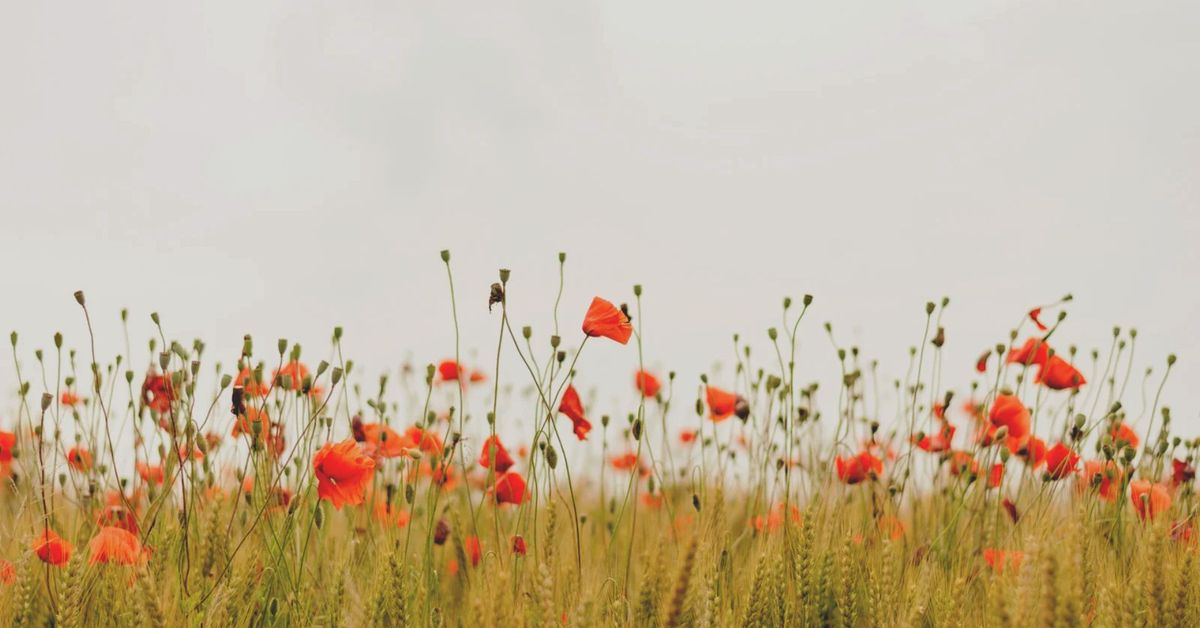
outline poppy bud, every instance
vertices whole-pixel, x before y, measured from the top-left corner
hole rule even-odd
[[[44,411],[48,409],[53,401],[53,396],[49,393],[43,393],[41,401],[41,409]]]
[[[149,315],[152,321],[156,326],[161,324],[160,318],[158,313],[157,312],[153,312]]]
[[[635,284],[633,287],[633,291],[634,295],[640,297],[642,293],[642,286],[639,284]]]
[[[1001,441],[1007,438],[1008,432],[1009,430],[1007,425],[999,427],[996,431],[994,435],[994,441]]]
[[[494,412],[489,411],[486,416],[486,419],[489,425],[494,425],[496,417]]]
[[[1075,418],[1074,424],[1077,429],[1082,429],[1086,423],[1086,416],[1082,414],[1077,414]]]
[[[934,338],[931,342],[935,347],[940,348],[944,345],[945,339],[945,332],[944,327],[939,327],[936,334]]]
[[[639,419],[633,422],[632,429],[632,434],[635,441],[639,441],[641,439],[642,431],[642,421]]]
[[[451,251],[447,250],[440,251],[440,256],[443,262],[448,263],[450,260],[450,252]]]
[[[85,296],[82,290],[74,292],[74,297],[78,304],[85,307]]]
[[[698,512],[701,510],[701,504],[699,496],[693,492],[692,497],[692,504],[695,510]]]
[[[324,516],[324,511],[319,500],[313,512],[313,521],[315,526],[319,529],[323,528]]]
[[[610,421],[610,419],[608,415],[602,415],[601,418],[601,423],[602,427],[607,427]]]
[[[1173,366],[1176,361],[1176,355],[1172,353],[1167,356],[1167,363],[1168,367]]]
[[[340,381],[342,377],[343,373],[342,369],[339,367],[334,367],[331,372],[331,383],[336,386]]]
[[[550,343],[551,347],[557,349],[560,343],[560,337],[556,335],[552,335],[550,338]]]
[[[166,371],[170,362],[170,353],[166,352],[159,353],[159,364],[162,370]]]
[[[704,405],[702,399],[697,399],[695,407],[696,413],[699,416],[703,416],[704,412]]]
[[[522,334],[524,339],[529,340],[532,334],[532,328],[529,326],[522,326]]]
[[[777,339],[777,329],[773,327],[767,329],[767,334],[769,339],[773,341]]]
[[[241,355],[244,357],[248,357],[252,355],[253,343],[252,338],[249,334],[245,334],[243,340],[243,346]]]
[[[439,519],[435,525],[434,534],[434,542],[438,545],[443,545],[446,541],[450,533],[450,528],[447,522],[443,519]]]
[[[18,334],[15,330],[10,333],[10,341],[11,345],[15,348],[17,344],[18,338]]]
[[[556,469],[558,457],[556,451],[552,445],[547,444],[544,452],[547,464],[552,470]]]
[[[931,301],[926,303],[925,310],[928,315],[932,314],[935,309],[935,304]]]

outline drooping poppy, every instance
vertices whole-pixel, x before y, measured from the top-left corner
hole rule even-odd
[[[151,465],[141,462],[136,463],[136,469],[139,475],[144,481],[148,483],[161,485],[164,481],[164,472],[161,465]]]
[[[1056,354],[1050,356],[1046,362],[1040,367],[1035,379],[1035,383],[1040,383],[1053,390],[1076,389],[1087,383],[1084,377],[1073,365]]]
[[[1160,484],[1140,479],[1130,482],[1130,491],[1131,501],[1140,519],[1144,520],[1153,519],[1169,509],[1172,503],[1172,499],[1166,487]]]
[[[52,530],[45,528],[35,539],[32,545],[33,550],[42,561],[51,565],[58,566],[65,565],[69,560],[73,549],[70,543],[63,539]]]
[[[1060,480],[1070,476],[1076,472],[1080,456],[1060,441],[1048,450],[1045,457],[1047,468],[1046,475],[1053,480]]]
[[[498,504],[505,503],[509,503],[519,505],[524,501],[526,494],[526,483],[524,479],[519,473],[509,471],[497,478],[494,489],[494,496]]]
[[[1176,487],[1193,481],[1196,475],[1196,469],[1187,461],[1176,459],[1172,459],[1172,484]]]
[[[1114,461],[1089,460],[1084,462],[1083,468],[1079,480],[1079,491],[1086,491],[1094,487],[1101,499],[1111,502],[1115,501],[1122,486],[1123,471]]]
[[[146,375],[141,388],[141,400],[142,404],[158,414],[169,413],[171,404],[175,398],[174,388],[170,374],[158,374],[151,372]]]
[[[407,455],[406,439],[389,426],[376,422],[361,425],[363,441],[369,453],[375,456],[386,458],[393,458]]]
[[[1140,440],[1136,432],[1128,424],[1121,422],[1109,432],[1113,440],[1115,445],[1119,448],[1126,446],[1136,451],[1140,443]]]
[[[653,398],[657,396],[661,388],[661,383],[657,377],[647,371],[641,370],[635,374],[635,387],[645,398]]]
[[[837,476],[844,483],[852,485],[881,475],[883,471],[883,462],[869,452],[864,451],[857,455],[847,458],[836,456],[835,461]]]
[[[633,332],[633,328],[627,315],[611,303],[599,297],[595,297],[586,312],[582,327],[583,332],[589,336],[599,336],[611,339],[623,345],[627,343]]]
[[[67,454],[67,461],[68,465],[72,470],[86,473],[92,468],[93,460],[91,453],[87,449],[80,446],[75,446],[70,449]]]
[[[482,556],[482,549],[480,539],[476,536],[472,535],[466,537],[464,540],[464,549],[471,562],[472,566],[477,566],[481,560]]]
[[[313,458],[313,468],[318,481],[318,494],[321,499],[328,499],[339,511],[344,504],[357,505],[362,503],[366,487],[370,483],[375,467],[375,461],[364,454],[358,444],[351,438],[336,444],[328,443],[321,448]]]
[[[498,473],[503,473],[507,471],[514,465],[514,461],[511,456],[502,443],[497,435],[491,435],[484,443],[479,460],[480,466],[486,469],[493,469]]]
[[[1014,525],[1020,521],[1020,515],[1017,507],[1015,503],[1012,499],[1006,497],[1002,499],[1001,504],[1006,513]]]
[[[738,399],[737,395],[712,386],[706,386],[706,401],[710,411],[710,417],[712,421],[717,422],[723,421],[731,416],[735,413]]]
[[[999,550],[992,548],[986,548],[981,552],[986,563],[998,574],[1003,574],[1006,568],[1012,571],[1019,570],[1024,557],[1023,552],[1016,550]]]
[[[1020,364],[1026,366],[1030,366],[1035,365],[1040,366],[1046,363],[1049,356],[1049,352],[1050,348],[1046,341],[1040,338],[1029,338],[1020,349],[1011,349],[1005,361],[1011,364]]]
[[[134,565],[140,563],[145,556],[140,541],[136,535],[123,528],[111,526],[101,527],[89,543],[89,564],[112,563],[126,565]]]
[[[573,385],[568,385],[560,403],[559,412],[567,416],[574,424],[573,430],[579,441],[585,440],[588,433],[591,429],[591,423],[586,419],[581,400]]]

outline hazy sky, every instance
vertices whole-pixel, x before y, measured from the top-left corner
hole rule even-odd
[[[945,385],[963,387],[978,352],[1006,336],[1028,308],[1071,292],[1076,296],[1059,342],[1107,348],[1113,325],[1138,327],[1137,369],[1163,369],[1167,352],[1181,355],[1165,398],[1191,432],[1200,432],[1200,36],[1200,6],[1193,2],[618,2],[404,2],[6,3],[0,28],[0,287],[0,329],[21,331],[24,363],[60,329],[80,349],[87,337],[71,291],[87,291],[105,361],[121,346],[118,310],[130,307],[136,348],[150,335],[149,311],[160,311],[169,336],[207,339],[212,357],[232,362],[244,333],[253,333],[264,353],[282,336],[303,343],[314,363],[324,354],[332,326],[345,325],[348,353],[371,370],[434,361],[454,351],[441,249],[452,249],[465,342],[490,364],[497,320],[483,305],[499,266],[512,268],[512,315],[546,339],[557,281],[556,252],[569,252],[561,323],[572,345],[589,298],[631,299],[630,285],[644,283],[647,362],[678,372],[688,400],[698,372],[730,357],[733,331],[755,342],[765,359],[767,326],[777,324],[781,296],[813,293],[817,300],[804,327],[801,369],[834,391],[836,360],[819,324],[829,319],[843,344],[858,344],[888,378],[903,374],[908,346],[920,342],[925,301],[948,295]],[[633,349],[591,342],[579,366],[581,381],[624,396],[637,358]],[[0,359],[0,422],[11,421],[13,372],[10,358]]]

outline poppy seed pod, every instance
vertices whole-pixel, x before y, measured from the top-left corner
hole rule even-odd
[[[451,257],[449,249],[440,251],[440,257],[443,262],[448,263]]]
[[[74,292],[74,297],[78,304],[85,307],[85,296],[83,291],[79,290]]]

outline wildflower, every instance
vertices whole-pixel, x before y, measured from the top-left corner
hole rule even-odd
[[[1132,449],[1136,450],[1140,444],[1140,440],[1136,432],[1127,424],[1122,422],[1112,429],[1109,433],[1118,448],[1126,446]]]
[[[116,527],[124,529],[134,534],[138,534],[139,528],[135,515],[127,510],[124,506],[117,504],[112,505],[108,505],[99,511],[96,520],[97,525],[103,527]]]
[[[1013,395],[1001,394],[995,398],[989,418],[993,425],[1006,427],[1008,431],[1008,443],[1010,450],[1017,450],[1029,438],[1031,431],[1030,422],[1031,418],[1029,412],[1017,397]]]
[[[997,488],[1001,486],[1003,479],[1005,469],[1005,465],[1002,463],[994,463],[989,472],[988,477],[988,488]]]
[[[300,390],[305,379],[310,374],[308,369],[304,364],[294,360],[289,362],[280,369],[273,371],[273,380],[282,385],[286,382],[283,376],[287,376],[287,385],[282,387],[288,390]]]
[[[123,528],[107,526],[101,528],[89,543],[89,564],[94,565],[101,563],[112,563],[128,565],[134,565],[140,562],[144,556],[143,548],[136,535]]]
[[[503,473],[507,471],[514,465],[514,461],[511,456],[505,448],[497,435],[492,435],[485,442],[479,460],[480,466],[486,469],[493,469],[498,473]]]
[[[318,481],[318,496],[322,499],[328,499],[339,511],[344,504],[358,505],[362,503],[365,490],[374,472],[375,462],[364,454],[352,438],[336,444],[328,443],[322,447],[313,458],[314,471]]]
[[[518,555],[525,556],[527,552],[527,546],[525,541],[521,535],[514,535],[511,540],[512,544],[512,552]]]
[[[1194,543],[1196,539],[1195,531],[1195,527],[1190,520],[1174,521],[1170,529],[1170,534],[1173,541],[1190,545]]]
[[[1081,457],[1060,441],[1047,451],[1045,458],[1047,466],[1046,474],[1048,479],[1061,480],[1075,473]]]
[[[11,467],[16,441],[16,435],[10,432],[0,431],[0,480],[8,478],[11,473]]]
[[[980,373],[984,373],[987,371],[987,367],[988,361],[991,355],[991,350],[982,353],[976,362],[975,367],[976,371]]]
[[[161,465],[150,465],[140,462],[136,463],[136,469],[139,475],[145,482],[161,485],[164,481],[164,473]]]
[[[696,441],[699,433],[695,430],[682,430],[679,435],[679,439],[681,444],[691,444]]]
[[[443,545],[447,539],[450,533],[450,525],[443,519],[439,519],[435,525],[434,534],[434,543],[437,545]]]
[[[1041,366],[1035,378],[1035,382],[1043,384],[1054,390],[1076,389],[1085,384],[1086,380],[1080,372],[1071,364],[1057,355],[1051,355],[1045,364]]]
[[[710,411],[710,417],[712,421],[717,422],[723,421],[733,415],[735,411],[739,397],[733,393],[728,392],[711,386],[706,386],[706,401]]]
[[[1096,486],[1098,495],[1106,501],[1112,502],[1116,500],[1122,487],[1123,473],[1122,469],[1113,461],[1088,460],[1084,462],[1083,469],[1079,479],[1079,491],[1085,491]]]
[[[1153,519],[1170,508],[1172,499],[1166,487],[1162,485],[1139,479],[1130,482],[1130,495],[1131,501],[1140,519],[1144,520]]]
[[[17,578],[17,573],[14,565],[10,562],[6,560],[0,559],[0,583],[7,586],[15,583]]]
[[[376,422],[361,425],[361,435],[369,452],[378,457],[391,458],[407,455],[406,439],[389,426]],[[359,440],[357,435],[354,440]]]
[[[1023,552],[1016,550],[999,550],[992,548],[986,548],[981,552],[986,563],[998,574],[1003,574],[1006,568],[1012,571],[1018,571],[1024,558]]]
[[[645,507],[655,509],[662,507],[664,500],[662,493],[652,493],[648,492],[641,495],[641,501]]]
[[[599,336],[611,339],[623,345],[627,343],[632,334],[633,329],[628,316],[611,303],[596,296],[591,303],[585,316],[582,327],[583,332],[589,336]]]
[[[882,474],[883,470],[882,460],[874,456],[869,452],[865,451],[848,459],[838,455],[835,459],[836,470],[839,480],[851,485],[870,479]]]
[[[409,448],[419,449],[423,452],[431,455],[440,456],[444,447],[442,440],[435,432],[415,426],[411,426],[406,430],[405,435]]]
[[[91,453],[86,449],[79,446],[75,446],[70,449],[67,454],[67,461],[68,465],[72,470],[86,473],[92,468],[93,460]]]
[[[42,533],[34,540],[32,547],[37,555],[43,562],[56,566],[61,566],[67,563],[73,550],[71,544],[60,537],[52,530],[45,528]]]
[[[152,372],[146,375],[141,388],[141,400],[142,404],[158,414],[164,414],[169,412],[171,404],[175,397],[173,384],[169,374],[156,374]]]
[[[947,422],[943,424],[939,432],[934,435],[926,435],[918,440],[915,435],[912,439],[917,447],[927,452],[936,453],[943,452],[949,450],[956,428]]]
[[[472,566],[477,566],[481,560],[482,556],[482,551],[480,539],[476,536],[472,535],[464,538],[464,548],[471,562]]]
[[[637,390],[646,398],[653,398],[657,396],[661,388],[661,382],[652,374],[643,370],[639,370],[635,375],[635,385]]]
[[[265,408],[261,410],[252,406],[245,407],[245,413],[238,416],[230,435],[235,438],[243,434],[248,434],[252,436],[257,434],[258,440],[265,440],[270,430],[271,424],[269,414]],[[258,424],[258,431],[255,430],[255,424]]]
[[[951,475],[956,477],[968,473],[972,476],[978,475],[978,463],[970,453],[963,451],[952,451],[949,457],[949,466]]]
[[[1014,524],[1018,523],[1021,518],[1015,503],[1010,498],[1006,497],[1002,500],[1001,504],[1011,520]]]
[[[399,510],[385,502],[381,501],[376,505],[374,514],[376,519],[385,525],[395,525],[400,528],[406,527],[411,522],[411,514],[406,510]]]
[[[627,453],[615,456],[611,459],[611,465],[614,469],[622,471],[631,471],[639,467],[639,459],[637,454],[632,452]]]
[[[902,538],[906,532],[906,527],[901,519],[891,516],[882,516],[879,520],[877,526],[878,530],[887,538],[893,541],[896,541]]]
[[[260,374],[256,371],[252,370],[248,367],[244,367],[239,373],[234,381],[234,386],[243,388],[244,394],[248,397],[261,397],[270,394],[270,387],[264,384],[261,380]]]
[[[494,494],[497,504],[508,503],[519,505],[523,502],[526,494],[526,483],[522,476],[515,472],[507,472],[500,476],[496,481],[494,489]]]
[[[573,430],[578,439],[582,441],[586,439],[587,434],[591,429],[591,423],[586,419],[581,401],[579,396],[573,385],[568,385],[560,403],[559,412],[565,415],[572,421],[574,426]]]
[[[1005,361],[1011,364],[1020,364],[1026,366],[1036,365],[1040,366],[1046,363],[1049,356],[1050,347],[1045,341],[1039,338],[1029,338],[1020,349],[1011,349]]]
[[[1017,453],[1022,456],[1026,463],[1030,468],[1035,469],[1045,463],[1047,449],[1045,441],[1035,436],[1031,436],[1022,448],[1019,449]]]
[[[71,407],[76,406],[81,400],[72,390],[64,390],[60,396],[60,402],[64,405]]]
[[[1172,476],[1171,480],[1173,486],[1177,487],[1183,484],[1192,482],[1196,475],[1196,470],[1189,462],[1177,459],[1172,459]]]
[[[1029,311],[1028,315],[1029,317],[1040,331],[1047,331],[1048,327],[1039,320],[1042,309],[1041,307],[1036,307]]]

